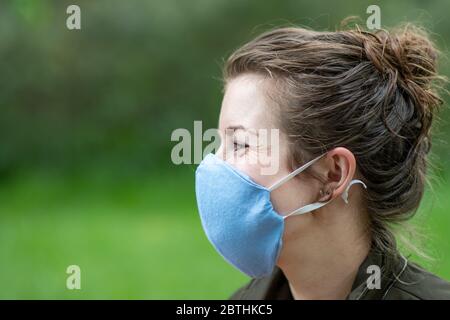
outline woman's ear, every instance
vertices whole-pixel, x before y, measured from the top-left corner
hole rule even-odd
[[[326,162],[324,175],[326,179],[324,182],[323,186],[319,192],[320,202],[324,202],[337,197],[343,194],[347,186],[353,178],[356,168],[356,161],[352,152],[343,147],[338,147],[328,152],[324,160]]]

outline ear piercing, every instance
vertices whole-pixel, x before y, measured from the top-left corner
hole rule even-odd
[[[356,179],[355,179],[351,181],[344,191],[341,196],[345,203],[348,204],[348,192],[351,186],[358,183],[362,184],[365,189],[367,189],[367,187],[363,181]],[[325,195],[329,196],[328,195],[330,194],[330,190],[327,190],[325,193],[323,189],[321,189],[320,188],[319,193],[322,198]]]

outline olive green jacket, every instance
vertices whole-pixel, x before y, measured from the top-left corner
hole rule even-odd
[[[355,300],[364,299],[368,300],[377,299],[410,300],[427,300],[429,299],[450,300],[450,283],[430,273],[419,266],[410,262],[402,256],[398,256],[398,259],[388,259],[383,255],[371,251],[359,268],[350,293],[347,297],[348,300]],[[291,300],[293,299],[288,282],[282,271],[277,267],[270,276],[263,278],[251,280],[248,284],[236,291],[230,298],[234,300]],[[374,282],[374,277],[373,268],[367,268],[374,265],[379,266],[379,282]]]

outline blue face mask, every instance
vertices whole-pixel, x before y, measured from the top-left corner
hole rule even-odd
[[[309,204],[282,216],[275,211],[270,200],[270,193],[306,169],[321,158],[324,154],[312,160],[294,171],[270,187],[266,188],[252,181],[250,177],[238,171],[230,165],[213,154],[208,154],[196,169],[196,194],[198,207],[203,228],[209,240],[224,259],[241,271],[251,277],[256,278],[267,276],[273,271],[282,247],[282,238],[284,227],[284,220],[289,216],[307,213],[319,208],[333,200]],[[365,184],[359,180],[352,180],[342,196],[347,204],[348,190],[352,184],[357,183]]]

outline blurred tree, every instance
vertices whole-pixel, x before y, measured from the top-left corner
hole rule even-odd
[[[364,18],[369,1],[328,2],[324,1],[256,1],[220,0],[170,1],[112,0],[83,1],[15,0],[0,3],[0,106],[2,113],[0,120],[0,176],[4,177],[21,169],[58,169],[64,172],[87,167],[109,167],[137,171],[170,168],[171,131],[179,127],[192,129],[194,120],[203,120],[205,129],[216,125],[221,98],[221,67],[223,59],[236,47],[268,28],[293,23],[317,29],[334,29],[344,17],[355,14]],[[445,17],[450,8],[449,2],[443,0],[430,3],[403,1],[380,1],[382,25],[393,25],[403,20],[432,22],[431,28],[446,53],[450,35],[450,22]],[[67,5],[77,3],[82,10],[82,30],[68,31],[65,25]],[[437,149],[444,159],[450,159],[448,148],[437,145]],[[450,116],[447,111],[443,116],[444,120]],[[445,71],[448,75],[448,62]]]

